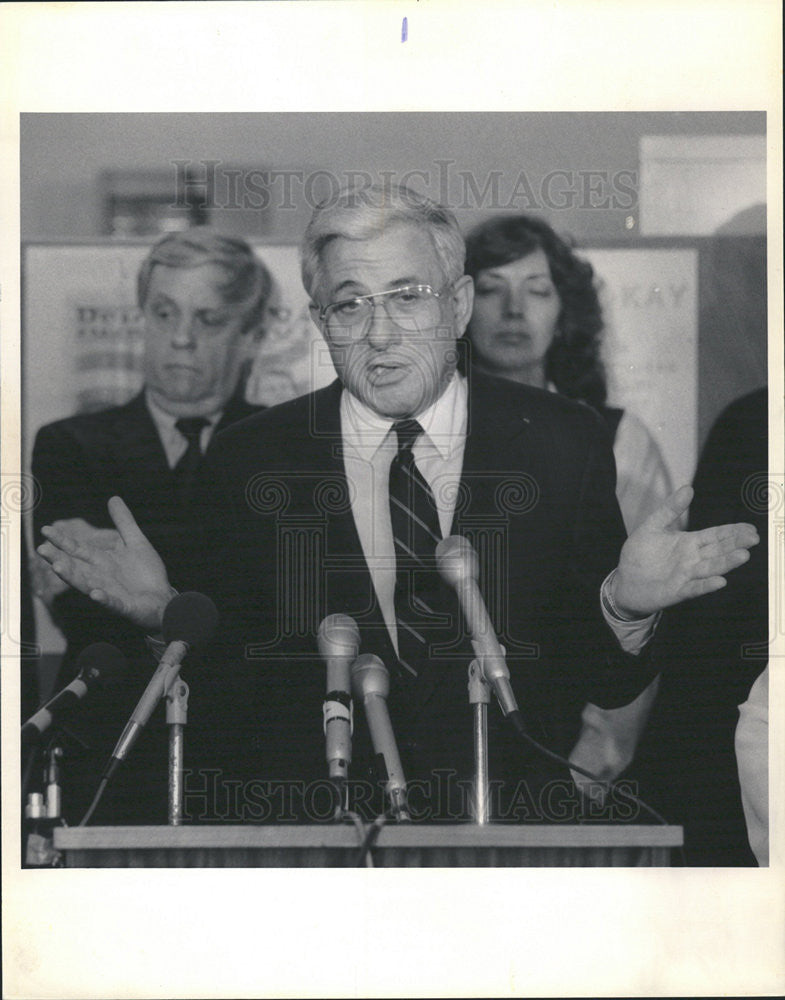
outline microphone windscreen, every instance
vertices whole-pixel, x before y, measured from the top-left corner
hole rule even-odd
[[[468,580],[477,579],[479,568],[478,559],[475,551],[468,539],[459,535],[452,535],[443,539],[437,544],[435,552],[437,567],[443,579],[456,589]]]
[[[343,614],[333,614],[322,620],[318,632],[318,643],[320,654],[325,657],[347,655],[353,658],[357,656],[360,644],[360,633],[357,624],[350,616]]]
[[[219,618],[215,605],[209,597],[197,592],[187,592],[177,595],[169,602],[163,614],[162,629],[165,642],[182,641],[192,648],[210,639],[216,630]]]
[[[83,679],[103,685],[112,683],[120,678],[125,672],[127,666],[125,657],[114,645],[104,642],[97,642],[87,647],[80,652],[76,660],[75,665],[78,674],[83,676]]]
[[[387,698],[390,686],[389,672],[379,657],[373,654],[361,654],[354,662],[351,668],[352,683],[355,695],[362,700],[369,695],[377,695],[383,698]]]

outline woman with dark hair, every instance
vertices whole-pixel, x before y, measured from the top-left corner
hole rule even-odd
[[[628,533],[633,531],[672,491],[668,472],[657,444],[642,422],[627,411],[606,405],[606,381],[600,354],[604,323],[591,265],[580,257],[542,220],[522,214],[491,218],[474,229],[467,238],[466,270],[475,281],[475,307],[466,333],[471,345],[471,363],[485,371],[544,389],[548,388],[592,406],[604,419],[612,435],[617,468],[617,496]]]
[[[600,356],[603,319],[591,264],[581,259],[544,221],[522,214],[494,217],[476,227],[467,238],[466,272],[475,280],[475,302],[466,335],[471,346],[470,364],[490,373],[560,393],[593,407],[605,421],[613,438],[617,472],[617,496],[628,533],[632,531],[656,509],[671,492],[671,481],[657,444],[643,424],[629,412],[606,405],[606,381]],[[583,709],[581,735],[569,758],[605,780],[613,780],[631,763],[658,690],[658,677],[631,704],[610,711],[589,703]],[[574,770],[575,783],[590,795],[602,794]]]

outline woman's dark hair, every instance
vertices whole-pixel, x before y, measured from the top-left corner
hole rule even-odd
[[[525,214],[516,214],[492,218],[474,228],[467,237],[466,271],[475,281],[481,271],[514,262],[541,248],[548,259],[552,279],[561,303],[558,331],[546,355],[545,375],[561,393],[571,398],[582,400],[594,407],[602,407],[606,398],[605,374],[600,357],[601,336],[604,323],[591,265],[577,256],[570,245],[557,235],[551,227],[542,220]]]

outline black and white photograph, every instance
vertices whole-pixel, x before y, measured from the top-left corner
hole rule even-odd
[[[495,78],[438,99],[447,74],[480,73],[503,21],[473,44],[470,6],[456,5],[461,45],[439,66],[438,28],[451,38],[445,4],[285,4],[127,5],[163,31],[154,48],[179,53],[157,87],[120,78],[115,99],[35,96],[27,60],[11,71],[20,91],[2,156],[18,163],[14,223],[4,235],[3,320],[3,626],[4,946],[7,996],[638,995],[775,993],[785,980],[781,933],[781,737],[767,706],[781,703],[783,531],[781,229],[781,104],[765,86],[736,101],[726,85],[678,102],[662,79],[623,101],[607,75],[605,97],[580,102],[567,69],[588,5],[570,4],[539,22],[533,4],[488,4],[521,32],[535,22],[548,39],[569,23],[555,105],[541,79],[532,99]],[[317,23],[342,75],[334,96],[313,93],[314,66],[298,81],[306,54],[277,55],[248,88],[241,15],[261,40],[264,27],[295,28],[319,52]],[[50,17],[91,26],[101,49],[83,90],[133,29],[114,3],[106,16],[50,10]],[[189,43],[211,11],[243,55],[235,67],[221,31],[183,56],[170,33],[177,13],[190,14]],[[763,3],[745,24],[751,42],[780,16]],[[28,61],[40,10],[13,21]],[[389,71],[412,74],[400,97],[386,92],[375,50]],[[614,4],[605,37],[623,41],[625,17]],[[293,79],[286,98],[261,86],[284,72]],[[421,31],[437,56],[416,59]],[[702,48],[689,67],[714,64]]]

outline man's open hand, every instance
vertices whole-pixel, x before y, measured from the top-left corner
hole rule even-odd
[[[691,532],[679,530],[678,522],[692,501],[693,489],[685,485],[671,495],[627,540],[622,549],[618,568],[613,580],[613,598],[620,612],[631,618],[643,618],[672,605],[722,588],[726,585],[725,574],[749,560],[749,549],[760,541],[756,529],[747,523],[728,524]]]
[[[58,522],[41,530],[47,540],[36,550],[62,580],[107,608],[151,632],[160,630],[163,611],[172,595],[165,567],[158,554],[141,531],[129,509],[118,496],[108,501],[108,510],[116,530],[93,528],[80,519]]]

